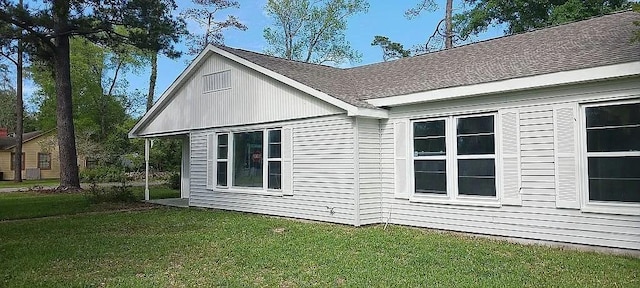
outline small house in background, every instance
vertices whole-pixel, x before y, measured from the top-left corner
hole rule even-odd
[[[156,137],[182,137],[182,198],[188,198],[189,205],[333,222],[357,226],[380,223],[407,225],[482,234],[640,250],[640,43],[631,43],[640,13],[623,12],[393,61],[344,69],[286,60],[244,50],[209,46],[196,58],[130,132],[130,137],[146,138],[148,156],[149,140]]]
[[[22,159],[22,179],[26,180],[47,179],[55,179],[60,177],[60,170],[57,137],[54,129],[46,132],[40,131],[29,132],[23,134]],[[5,128],[0,128],[0,181],[5,180],[14,180],[14,166],[15,138],[7,133],[9,131]],[[79,156],[79,167],[85,167],[85,160]]]

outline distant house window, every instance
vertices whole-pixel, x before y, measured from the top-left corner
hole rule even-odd
[[[589,106],[585,107],[587,172],[588,176],[588,199],[592,202],[615,202],[640,203],[640,102],[633,103],[613,103]]]
[[[218,147],[217,148],[217,185],[223,187],[227,186],[227,177],[228,155],[228,142],[229,134],[219,134],[217,143]]]
[[[38,153],[38,168],[40,168],[42,170],[50,170],[51,168],[51,154],[49,153]]]
[[[89,169],[96,168],[98,166],[98,162],[97,159],[89,157],[86,157],[85,160],[85,167]]]
[[[227,89],[231,88],[231,70],[226,70],[228,71],[224,71],[205,75],[202,77],[202,81],[203,93],[212,92],[220,90]]]
[[[10,166],[11,164],[11,170],[16,170],[14,169],[15,165],[15,154],[13,151],[11,154]],[[24,170],[26,169],[25,160],[25,154],[23,151],[22,156],[22,170]]]
[[[494,115],[486,115],[460,116],[452,116],[434,119],[413,121],[413,182],[415,195],[419,195],[453,199],[461,197],[490,197],[496,199],[496,148]]]

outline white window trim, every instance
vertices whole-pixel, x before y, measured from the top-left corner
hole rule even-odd
[[[501,207],[501,187],[499,187],[498,174],[501,168],[498,159],[498,153],[500,146],[499,140],[498,113],[494,112],[486,112],[484,113],[466,114],[462,113],[430,118],[411,119],[408,126],[409,142],[409,151],[410,157],[408,162],[410,179],[410,187],[409,198],[410,202],[469,206],[490,207]],[[482,116],[493,116],[494,130],[494,154],[492,154],[494,160],[496,196],[486,196],[460,195],[458,189],[458,170],[457,159],[492,159],[487,155],[457,155],[457,141],[456,120],[461,118],[478,117]],[[442,120],[445,119],[445,131],[446,151],[445,156],[439,156],[446,160],[446,171],[447,191],[447,195],[439,194],[417,193],[415,190],[415,160],[437,160],[431,156],[426,156],[416,157],[414,147],[414,131],[413,126],[415,122],[421,122]]]
[[[211,73],[203,74],[201,77],[202,93],[205,94],[209,93],[222,91],[231,89],[232,83],[231,84],[232,80],[231,78],[232,76],[231,69],[227,69],[227,70],[218,71]],[[204,88],[205,78],[212,75],[226,73],[228,72],[229,74],[229,86],[227,87],[210,90],[205,90]]]
[[[229,183],[229,167],[231,147],[231,139],[230,141],[231,136],[230,133],[215,133],[216,140],[215,155],[216,156],[215,161],[215,165],[217,166],[219,162],[226,162],[227,164],[227,171],[226,169],[227,177],[227,185],[223,186],[222,185],[218,185],[218,180],[217,178],[218,170],[216,166],[215,187],[221,189],[227,189],[230,187]],[[222,135],[227,135],[227,158],[225,159],[220,159],[218,154],[219,150],[218,150],[220,145],[219,136],[221,136]]]
[[[640,103],[639,99],[633,99],[629,100],[625,100],[605,102],[596,102],[584,103],[580,105],[579,114],[579,139],[580,143],[579,160],[579,172],[578,174],[582,201],[581,212],[608,214],[631,215],[635,216],[640,215],[640,203],[632,203],[608,201],[593,201],[589,200],[588,166],[588,159],[589,155],[633,156],[640,156],[640,152],[587,152],[586,108],[618,105],[634,103]]]
[[[227,186],[216,186],[217,192],[224,192],[246,194],[283,197],[284,195],[282,189],[268,189],[268,167],[267,163],[268,149],[268,131],[277,130],[283,131],[283,127],[272,127],[268,128],[245,128],[233,129],[222,132],[218,132],[214,135],[228,134],[227,172]],[[251,132],[263,132],[263,147],[262,151],[263,155],[263,167],[262,171],[263,183],[262,187],[246,187],[233,185],[233,175],[234,177],[233,165],[235,160],[233,156],[234,150],[234,134],[243,133],[249,133]],[[216,148],[216,165],[217,163],[217,146]],[[273,157],[271,160],[275,160]],[[216,185],[217,183],[217,177],[216,179]]]
[[[264,184],[266,190],[273,191],[282,192],[282,149],[282,128],[275,128],[266,130],[265,145],[265,161],[266,165],[264,167],[265,178],[266,180]],[[280,183],[281,189],[273,189],[268,187],[269,176],[268,171],[269,173],[269,162],[280,162],[281,166],[281,171],[280,176],[281,178]],[[280,142],[276,143],[280,145],[280,158],[273,158],[269,156],[269,133],[272,131],[280,131],[281,137]]]

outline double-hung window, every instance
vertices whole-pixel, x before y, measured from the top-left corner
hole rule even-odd
[[[612,103],[592,105],[586,105],[584,109],[586,134],[586,154],[588,201],[592,203],[607,204],[627,204],[640,203],[640,102],[628,102],[626,103]]]
[[[227,186],[227,182],[228,176],[227,178],[228,156],[228,142],[229,134],[217,134],[217,145],[217,174],[216,179],[217,186],[225,187]]]
[[[267,159],[268,163],[268,189],[281,189],[281,177],[282,179],[281,170],[281,145],[282,143],[281,130],[268,130],[268,155]]]
[[[497,200],[496,185],[496,162],[495,117],[492,113],[483,115],[461,116],[452,116],[441,118],[413,121],[413,169],[414,199],[424,197],[434,199],[443,199],[455,201],[480,200]]]

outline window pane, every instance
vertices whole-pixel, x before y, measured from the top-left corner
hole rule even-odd
[[[268,165],[268,170],[269,168],[268,175],[268,188],[271,189],[281,189],[281,162],[279,161],[270,161]]]
[[[228,155],[228,134],[220,134],[222,135],[218,135],[218,148],[217,159],[227,159]]]
[[[445,137],[440,138],[418,139],[414,139],[414,156],[420,156],[441,155],[445,155],[446,150]]]
[[[270,130],[269,133],[269,143],[281,143],[281,130]]]
[[[281,158],[281,144],[269,144],[269,158]]]
[[[262,155],[263,147],[263,134],[262,130],[257,132],[237,133],[233,135],[234,139],[233,156],[233,186],[252,187],[263,187],[263,177],[262,173],[263,169],[263,159]]]
[[[446,160],[418,160],[414,161],[415,175],[415,193],[427,193],[446,194]]]
[[[596,201],[609,201],[632,202],[640,202],[640,179],[626,180],[628,179],[595,179],[589,178],[589,199]]]
[[[496,196],[495,179],[494,177],[489,177],[483,178],[463,176],[458,178],[458,193],[461,195],[467,195],[490,196]]]
[[[436,121],[414,122],[414,137],[442,136],[445,136],[445,120],[438,120]]]
[[[457,134],[460,135],[469,134],[490,133],[494,133],[494,118],[491,114],[487,116],[472,117],[460,118],[457,119]]]
[[[217,185],[220,186],[227,186],[227,162],[218,162],[217,165]]]
[[[484,135],[480,136],[457,136],[457,155],[467,155],[490,154],[495,154],[495,146],[494,135]]]
[[[639,155],[634,157],[589,157],[588,162],[588,170],[589,178],[636,178],[640,179],[640,159]]]
[[[638,124],[640,124],[640,103],[636,103],[632,104],[614,105],[606,106],[592,107],[586,108],[587,127],[620,126]]]
[[[467,160],[458,160],[458,176],[495,176],[495,159],[469,159]]]
[[[640,127],[621,127],[619,128],[593,129],[587,129],[587,148],[588,152],[602,152],[625,151],[640,151]],[[640,114],[639,110],[638,114]]]

